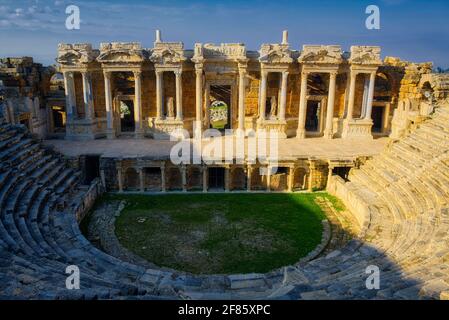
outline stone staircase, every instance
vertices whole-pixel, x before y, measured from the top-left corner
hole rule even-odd
[[[232,299],[437,299],[447,294],[449,286],[449,107],[439,107],[430,119],[421,124],[419,128],[381,154],[373,158],[360,168],[351,171],[348,183],[333,176],[328,190],[343,200],[354,216],[348,220],[358,224],[359,236],[349,241],[341,238],[342,247],[324,251],[325,255],[311,261],[279,269],[267,274],[195,276],[167,270],[150,269],[112,257],[94,247],[80,232],[76,214],[90,190],[96,186],[81,186],[80,173],[67,167],[62,157],[44,149],[30,137],[23,127],[0,124],[0,299]],[[79,266],[81,273],[81,290],[65,289],[66,269],[69,265]],[[380,271],[380,290],[366,289],[367,266],[377,266]]]
[[[66,299],[125,298],[136,297],[141,299],[166,298],[158,292],[155,283],[141,282],[137,280],[145,274],[146,269],[131,265],[109,256],[93,247],[80,233],[74,209],[80,204],[88,188],[80,185],[80,173],[67,167],[63,158],[59,155],[43,149],[21,126],[13,126],[1,123],[0,128],[0,289],[0,299]],[[81,290],[67,290],[65,284],[68,274],[64,273],[68,265],[77,265],[81,272]]]

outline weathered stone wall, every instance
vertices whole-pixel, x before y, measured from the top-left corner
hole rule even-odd
[[[154,72],[142,72],[142,108],[143,118],[145,119],[149,117],[156,117],[156,77]]]
[[[250,74],[249,72],[248,82],[246,91],[245,102],[245,106],[246,116],[258,116],[258,107],[259,103],[258,101],[259,97],[260,77],[257,72],[251,72]]]
[[[245,170],[242,168],[235,168],[231,170],[230,190],[245,190],[246,188],[246,181],[247,179]]]
[[[93,96],[94,102],[95,117],[104,118],[106,117],[105,90],[104,83],[104,77],[102,72],[93,72],[91,76]]]
[[[183,107],[183,114],[185,118],[194,118],[195,116],[196,95],[195,76],[195,71],[183,71],[182,76],[182,91],[183,99],[182,103]]]
[[[75,94],[76,102],[76,111],[79,118],[83,118],[85,113],[84,107],[83,86],[82,81],[82,77],[81,73],[75,71],[74,76],[75,89],[76,95]],[[94,94],[97,95],[97,94],[98,93]]]
[[[300,74],[289,74],[288,79],[287,93],[286,114],[286,118],[297,118],[299,113],[300,88]]]

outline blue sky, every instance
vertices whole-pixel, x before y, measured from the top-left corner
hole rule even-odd
[[[438,66],[449,68],[449,0],[426,1],[422,0],[365,0],[315,1],[286,0],[204,1],[197,0],[185,1],[143,1],[121,0],[100,1],[34,0],[0,0],[0,56],[15,56],[28,55],[45,64],[54,63],[58,43],[88,42],[99,48],[99,42],[118,41],[139,41],[145,47],[151,47],[154,40],[154,30],[158,28],[162,30],[163,41],[183,41],[186,48],[193,48],[194,42],[244,42],[249,50],[258,50],[262,43],[280,42],[282,29],[289,29],[289,41],[292,48],[299,49],[305,44],[339,44],[347,51],[351,45],[381,45],[384,55],[398,56],[403,59],[419,62],[432,61]],[[365,25],[365,8],[371,4],[379,5],[381,12],[381,30],[366,30]],[[69,31],[65,27],[65,8],[70,4],[78,5],[81,11],[81,29]]]

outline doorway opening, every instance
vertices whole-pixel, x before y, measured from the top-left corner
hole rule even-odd
[[[134,102],[131,100],[121,100],[120,103],[120,116],[121,132],[134,132],[135,130],[134,108]]]
[[[231,127],[231,110],[232,90],[231,85],[210,85],[210,103],[209,118],[210,128],[221,130],[230,129]]]
[[[308,101],[307,103],[306,122],[306,126],[305,124],[306,131],[311,132],[319,132],[320,126],[319,127],[320,121],[321,105],[321,101]]]
[[[384,110],[384,107],[378,106],[374,106],[372,110],[372,117],[373,123],[372,132],[379,133],[383,132],[382,131],[383,123]]]
[[[100,177],[100,171],[99,167],[100,163],[100,156],[96,155],[86,155],[85,158],[85,163],[84,168],[85,166],[85,171],[84,184],[88,185],[95,179]]]
[[[339,176],[346,181],[350,181],[348,179],[349,173],[351,169],[350,167],[335,167],[333,170],[333,174]]]
[[[53,132],[56,133],[65,133],[66,119],[66,114],[64,108],[59,106],[54,106],[51,108],[53,123]]]
[[[210,168],[208,169],[209,183],[209,189],[216,190],[224,190],[225,180],[225,168],[215,167],[217,168]]]

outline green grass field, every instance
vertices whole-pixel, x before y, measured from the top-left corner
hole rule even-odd
[[[121,215],[116,219],[116,234],[123,246],[138,255],[162,267],[167,267],[198,274],[219,274],[261,272],[267,272],[279,267],[295,263],[310,252],[321,242],[322,232],[322,220],[326,218],[321,209],[314,201],[315,194],[175,194],[170,195],[106,195],[102,200],[126,200],[127,204]],[[333,197],[320,193],[319,195],[328,197],[334,201]]]

